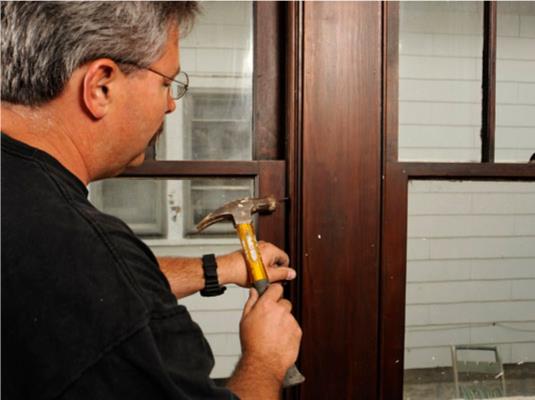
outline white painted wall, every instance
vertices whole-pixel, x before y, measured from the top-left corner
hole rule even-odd
[[[399,160],[416,161],[480,161],[482,46],[482,3],[472,2],[402,2],[400,6],[399,80]],[[501,2],[498,7],[496,143],[496,161],[526,162],[535,151],[535,2],[507,3]]]
[[[535,151],[535,1],[520,3],[511,3],[503,2],[499,5],[497,49],[497,94],[496,123],[496,160],[501,161],[527,161]]]
[[[449,345],[468,344],[498,345],[503,362],[512,363],[535,360],[535,183],[509,182],[466,182],[412,181],[409,187],[406,311],[405,368],[420,368],[452,365]]]

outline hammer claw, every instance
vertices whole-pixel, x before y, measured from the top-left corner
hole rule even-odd
[[[200,232],[209,226],[215,223],[217,223],[223,221],[228,218],[228,214],[221,214],[217,215],[213,213],[210,213],[197,224],[196,227],[197,231]]]
[[[233,222],[235,226],[242,223],[252,223],[252,214],[262,211],[275,211],[277,200],[272,196],[263,198],[250,198],[248,197],[230,202],[217,209],[209,214],[201,221],[197,224],[196,229],[201,231],[214,223],[219,222],[225,219],[229,219]]]

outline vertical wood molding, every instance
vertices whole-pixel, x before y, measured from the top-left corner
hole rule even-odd
[[[263,161],[259,162],[258,187],[258,196],[263,197],[272,195],[277,199],[281,199],[285,197],[285,161]],[[259,239],[270,242],[283,249],[285,248],[286,240],[286,215],[287,203],[283,201],[278,203],[275,211],[270,214],[259,214],[258,219],[258,230],[257,235]]]
[[[483,2],[484,18],[483,25],[484,31],[483,54],[482,89],[482,126],[481,130],[482,148],[482,162],[491,163],[495,161],[495,117],[496,109],[495,105],[496,101],[496,64],[497,24],[497,2],[489,1]]]
[[[406,255],[408,186],[407,173],[403,168],[402,164],[395,162],[387,162],[385,170],[383,197],[383,210],[381,256],[381,295],[380,318],[380,357],[379,380],[379,398],[383,400],[398,399],[402,398],[403,382],[404,329],[405,309]]]
[[[302,139],[302,44],[303,37],[302,24],[303,3],[299,1],[286,2],[286,53],[285,76],[285,129],[287,136],[287,192],[290,200],[288,206],[288,242],[287,246],[292,266],[297,270],[298,278],[287,288],[286,293],[293,306],[293,313],[301,323],[302,297],[302,278],[303,274],[302,265]],[[284,390],[284,400],[298,399],[300,395],[300,385]],[[296,365],[300,366],[300,359]]]
[[[383,101],[384,105],[383,114],[383,119],[386,123],[384,127],[384,161],[398,161],[399,126],[398,123],[399,98],[399,2],[388,1],[383,3],[383,8],[384,12],[383,17],[383,72],[384,82]]]
[[[280,159],[284,158],[283,149],[284,142],[281,133],[282,98],[281,93],[281,24],[281,5],[275,1],[254,2],[254,44],[253,48],[254,56],[254,92],[253,108],[254,140],[253,159],[258,160]]]
[[[382,6],[380,2],[304,2],[303,163],[303,217],[302,327],[304,332],[300,366],[307,380],[300,389],[301,399],[373,399],[377,397],[378,342],[378,289],[380,218],[381,145],[382,51],[381,32]]]

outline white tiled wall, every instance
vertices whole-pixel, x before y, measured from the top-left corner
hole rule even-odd
[[[421,368],[451,365],[450,345],[469,344],[497,345],[503,361],[509,363],[535,360],[535,228],[535,183],[509,182],[472,182],[412,181],[409,187],[409,214],[408,227],[406,309],[405,368]]]
[[[410,188],[409,206],[405,368],[420,368],[451,365],[450,344],[497,344],[504,362],[535,361],[535,221],[535,183],[464,182],[412,182]],[[402,160],[429,161],[480,161],[481,98],[482,5],[475,2],[407,2],[400,5],[399,155]],[[535,2],[515,3],[498,4],[498,36],[496,134],[496,161],[527,162],[535,147]]]
[[[180,50],[183,67],[192,77],[192,87],[205,86],[200,78],[207,77],[227,78],[232,77],[252,77],[252,7],[251,2],[228,1],[221,2],[213,1],[202,1],[201,5],[203,12],[190,34],[181,40]],[[248,82],[251,88],[252,82],[249,78]]]
[[[399,159],[409,161],[480,161],[482,48],[482,4],[475,2],[402,2],[400,6],[399,80]],[[526,162],[535,151],[535,2],[500,2],[498,6],[496,142],[496,160],[504,162]]]

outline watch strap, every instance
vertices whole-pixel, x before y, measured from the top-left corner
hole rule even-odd
[[[208,297],[216,296],[220,295],[224,293],[227,287],[220,286],[218,279],[217,266],[216,259],[214,254],[207,254],[202,256],[202,264],[204,275],[205,282],[205,286],[200,292],[201,296]]]

